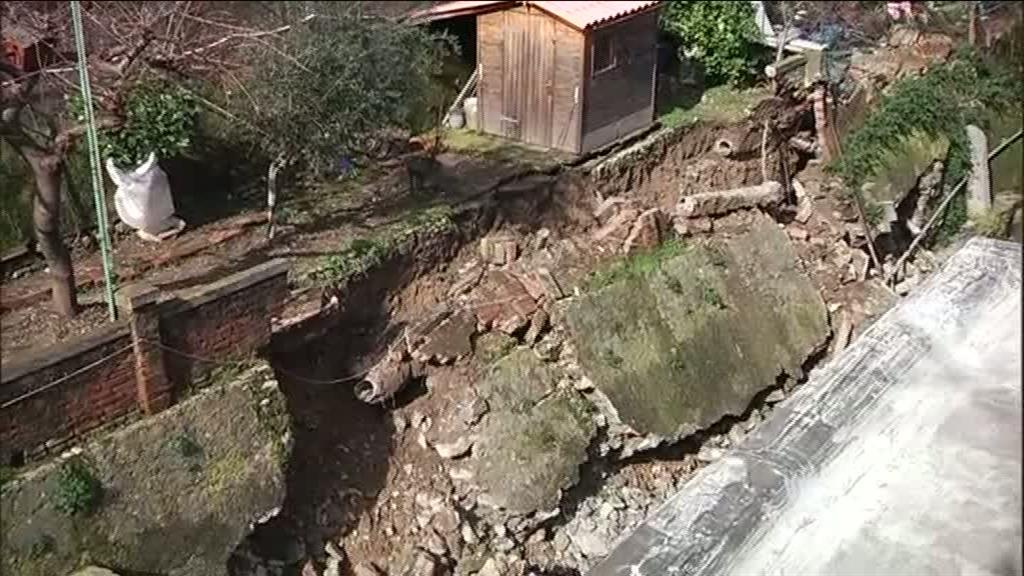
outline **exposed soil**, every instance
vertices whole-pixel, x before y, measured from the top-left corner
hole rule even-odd
[[[553,238],[570,237],[594,225],[586,180],[573,198],[575,210],[557,210],[558,203],[539,201],[535,189],[502,202],[500,193],[461,216],[461,231],[436,245],[419,246],[417,254],[392,263],[349,289],[320,338],[290,346],[283,335],[276,338],[274,361],[297,423],[296,448],[289,473],[289,495],[279,516],[256,530],[252,541],[241,546],[233,574],[318,574],[337,563],[342,574],[407,574],[415,562],[427,562],[441,573],[474,574],[581,574],[596,563],[618,536],[628,532],[704,464],[715,459],[763,420],[777,402],[806,376],[800,375],[756,397],[742,417],[730,417],[683,441],[621,460],[599,453],[601,441],[594,442],[578,483],[563,495],[561,513],[512,538],[514,529],[492,524],[461,504],[465,499],[453,477],[459,474],[458,462],[441,458],[433,447],[433,436],[452,407],[465,399],[465,391],[477,378],[478,363],[471,362],[432,368],[428,380],[420,379],[383,407],[365,404],[354,398],[354,379],[328,384],[310,382],[361,376],[403,327],[424,316],[444,299],[460,268],[479,254],[474,240],[487,231],[509,233],[528,244],[529,233],[547,225]],[[795,206],[776,215],[789,233],[805,267],[832,310],[854,309],[857,324],[866,323],[892,302],[877,294],[877,280],[847,275],[848,266],[835,255],[859,250],[848,247],[842,206],[815,165],[799,174],[814,212],[805,222],[794,222]],[[681,188],[666,175],[647,201],[660,202],[659,196]],[[344,562],[332,562],[330,549],[344,551]],[[637,183],[635,170],[618,183]],[[715,233],[729,235],[725,218]],[[809,371],[820,355],[804,366]]]
[[[169,293],[216,280],[270,258],[281,257],[293,260],[292,281],[296,288],[311,288],[309,273],[321,266],[322,258],[338,252],[354,239],[372,235],[376,229],[394,223],[433,205],[459,205],[526,171],[557,169],[556,159],[538,167],[536,163],[526,167],[483,156],[470,156],[451,153],[438,156],[446,177],[444,194],[410,195],[404,165],[393,160],[355,180],[336,183],[283,199],[278,209],[278,227],[274,240],[267,240],[264,212],[250,212],[188,229],[176,238],[158,243],[147,242],[130,232],[117,232],[112,239],[115,285],[142,280]],[[14,358],[30,349],[48,346],[103,325],[107,316],[95,313],[92,305],[103,300],[103,273],[101,256],[91,237],[82,237],[71,249],[80,302],[86,307],[80,316],[69,320],[50,311],[49,278],[41,261],[6,278],[0,288],[3,334],[3,360]]]

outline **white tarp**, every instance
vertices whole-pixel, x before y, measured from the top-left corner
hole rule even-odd
[[[151,152],[146,161],[132,171],[124,171],[116,167],[111,158],[107,158],[106,167],[111,178],[117,187],[114,197],[115,209],[121,221],[139,232],[141,237],[152,240],[160,240],[181,230],[184,226],[184,222],[174,216],[174,206],[167,174],[159,167],[155,154]]]

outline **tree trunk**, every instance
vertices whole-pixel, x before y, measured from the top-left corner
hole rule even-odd
[[[60,230],[61,178],[63,160],[59,157],[51,154],[34,153],[27,155],[27,159],[32,168],[36,183],[36,193],[33,200],[33,222],[40,249],[49,267],[51,280],[53,305],[56,311],[66,317],[71,317],[78,313],[78,305],[73,270],[69,253],[63,242]]]

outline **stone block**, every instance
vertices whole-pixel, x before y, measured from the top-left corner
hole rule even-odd
[[[763,184],[723,191],[705,192],[694,194],[684,197],[677,207],[677,215],[686,218],[723,215],[734,210],[756,208],[766,208],[777,204],[783,200],[783,188],[781,184],[772,180]]]

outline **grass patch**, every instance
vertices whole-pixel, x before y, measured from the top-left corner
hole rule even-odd
[[[454,231],[455,227],[451,209],[446,206],[435,206],[415,213],[394,225],[387,227],[372,237],[355,239],[343,251],[324,257],[318,268],[313,274],[313,279],[324,286],[336,286],[343,285],[353,278],[363,276],[369,271],[402,251],[408,242],[418,235],[430,236]]]
[[[597,290],[617,282],[632,278],[645,278],[656,271],[660,270],[662,263],[666,260],[682,254],[686,247],[681,240],[673,238],[668,240],[651,250],[630,256],[592,273],[588,281],[588,289],[592,291]],[[681,284],[678,289],[682,290]]]
[[[704,93],[699,101],[693,107],[678,106],[659,116],[658,121],[664,126],[671,128],[686,125],[692,125],[699,122],[720,123],[731,123],[739,121],[745,118],[753,106],[763,99],[771,96],[768,87],[756,87],[745,89],[736,89],[723,85],[709,88]]]
[[[531,146],[511,140],[492,135],[466,129],[446,130],[443,139],[444,146],[449,150],[463,154],[511,164],[521,164],[540,168],[571,159],[571,155],[553,150],[549,150]]]

